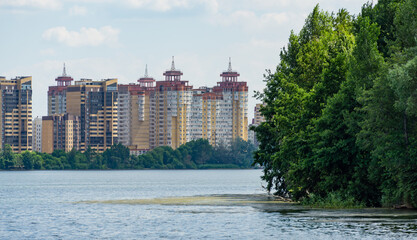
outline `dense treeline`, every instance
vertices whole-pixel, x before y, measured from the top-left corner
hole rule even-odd
[[[305,24],[299,34],[291,33],[288,44],[280,53],[281,60],[274,73],[270,72],[266,75],[267,88],[256,96],[267,105],[260,110],[267,121],[255,129],[260,145],[255,154],[255,162],[264,167],[264,180],[268,183],[267,189],[281,195],[289,196],[294,199],[312,203],[338,200],[359,205],[374,206],[391,206],[403,203],[409,207],[417,207],[417,0],[379,0],[377,4],[365,4],[360,14],[353,16],[343,9],[335,14],[321,11],[317,5],[306,20]]]
[[[156,148],[145,154],[137,156],[130,155],[128,148],[120,144],[114,145],[102,153],[97,153],[89,147],[84,153],[74,150],[67,153],[62,150],[56,150],[51,154],[26,151],[20,154],[13,153],[11,147],[7,145],[0,153],[0,169],[10,170],[11,169],[41,170],[82,169],[187,169],[208,168],[250,168],[253,161],[252,155],[255,149],[253,144],[240,139],[234,140],[230,147],[221,146],[212,147],[207,140],[201,139],[189,142],[174,150],[170,147],[166,146]]]

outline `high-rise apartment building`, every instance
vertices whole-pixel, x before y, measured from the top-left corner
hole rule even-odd
[[[263,116],[260,111],[260,110],[262,106],[262,104],[258,104],[260,103],[256,104],[255,108],[254,109],[254,115],[253,124],[256,124],[254,125],[259,126],[261,123],[265,121]]]
[[[58,130],[58,125],[62,116],[55,117],[56,114],[68,113],[72,116],[79,116],[79,142],[78,149],[84,151],[88,146],[101,152],[115,143],[119,142],[128,147],[132,153],[141,154],[159,146],[170,146],[174,149],[187,142],[202,138],[207,139],[213,146],[221,144],[229,145],[234,139],[240,138],[248,141],[248,120],[247,113],[248,91],[247,83],[237,79],[241,75],[232,69],[230,60],[228,70],[220,74],[222,80],[213,87],[202,87],[195,89],[186,81],[181,79],[183,73],[175,67],[175,63],[173,58],[171,69],[164,72],[164,80],[156,81],[148,75],[146,68],[144,77],[140,78],[137,83],[117,85],[117,79],[109,79],[101,81],[94,81],[87,79],[82,79],[72,84],[73,79],[66,74],[65,67],[62,75],[56,79],[58,85],[49,88],[48,95],[48,113],[55,118],[44,118],[45,124]],[[60,145],[51,140],[44,141],[51,141],[55,148],[63,148],[64,145]],[[46,139],[55,139],[52,135]]]
[[[75,121],[79,129],[79,136],[77,136],[78,143],[55,144],[54,149],[72,150],[67,147],[62,146],[72,146],[79,150],[84,151],[89,147],[99,152],[103,151],[112,145],[118,142],[118,119],[117,108],[118,92],[117,79],[107,79],[99,81],[94,81],[90,79],[82,79],[73,83],[73,79],[66,74],[65,64],[62,76],[56,77],[57,86],[50,86],[48,92],[48,116],[55,116],[51,119],[45,117],[46,125],[51,124],[51,120],[57,127],[63,121]],[[73,116],[61,121],[62,114],[70,114],[67,116]],[[49,149],[50,146],[44,146],[43,149]],[[59,129],[55,129],[53,134],[57,133]],[[75,118],[72,120],[68,119]]]
[[[51,153],[55,150],[59,149],[67,152],[73,149],[79,150],[80,146],[80,117],[72,115],[67,113],[65,114],[55,114],[51,116],[46,116],[42,117],[42,152]]]
[[[148,75],[146,66],[145,76],[139,79],[137,84],[120,84],[118,87],[118,139],[120,143],[128,147],[132,153],[139,154],[149,151],[150,147],[150,125],[151,97],[155,90],[154,84],[155,80]]]
[[[233,71],[229,61],[229,69],[221,74],[222,80],[214,88],[204,87],[194,89],[185,81],[180,78],[184,74],[176,68],[173,58],[171,69],[164,72],[165,79],[161,81],[156,81],[156,87],[152,87],[155,79],[146,77],[139,80],[139,84],[119,85],[118,111],[119,115],[119,141],[130,148],[131,152],[142,153],[146,150],[161,146],[169,146],[176,148],[189,141],[205,138],[213,145],[223,144],[229,145],[233,139],[240,138],[248,141],[248,131],[247,127],[248,121],[247,114],[248,88],[246,82],[238,81],[239,73]],[[145,141],[148,136],[150,141]]]
[[[49,86],[48,93],[48,115],[61,114],[65,114],[66,112],[66,94],[67,86],[71,85],[73,78],[72,78],[66,74],[66,69],[64,64],[63,73],[63,74],[55,79],[56,83],[57,81],[57,86]]]
[[[244,140],[248,140],[248,132],[247,127],[248,121],[247,112],[248,88],[246,82],[238,81],[239,73],[233,70],[229,61],[229,69],[221,74],[222,80],[214,88],[204,87],[194,89],[188,85],[188,81],[181,80],[182,72],[175,69],[174,61],[172,61],[172,68],[164,73],[165,81],[157,81],[155,90],[151,95],[151,129],[150,133],[151,139],[151,148],[166,145],[176,148],[189,141],[202,138],[207,139],[213,145],[223,144],[229,145],[233,139],[240,138]]]
[[[108,79],[100,81],[93,81],[89,79],[81,79],[72,85],[68,85],[66,91],[66,112],[75,116],[80,116],[80,150],[85,151],[89,146],[96,151],[101,152],[118,142],[118,133],[117,128],[118,124],[117,119],[117,79]]]
[[[42,118],[38,117],[37,116],[34,120],[33,118],[32,135],[32,150],[34,151],[41,152],[42,150]]]
[[[12,150],[19,153],[28,150],[32,150],[32,89],[31,87],[32,77],[16,77],[15,79],[7,80],[3,77],[0,77],[0,90],[1,88],[0,106],[2,106],[1,117],[0,123],[2,127],[1,137],[2,149],[7,144],[11,146]]]
[[[248,136],[247,125],[248,121],[247,114],[248,88],[246,82],[238,81],[239,73],[232,70],[231,63],[229,60],[229,69],[221,74],[222,81],[217,83],[217,86],[212,88],[204,87],[197,89],[193,89],[190,119],[189,122],[189,130],[186,134],[190,136],[190,140],[196,140],[200,138],[208,139],[212,146],[220,144],[229,145],[234,139],[239,138],[248,141]]]
[[[251,124],[248,126],[249,130],[249,140],[256,146],[260,145],[256,137],[256,133],[252,130],[249,129],[253,126],[255,127],[258,126],[263,122],[265,121],[263,116],[260,111],[261,108],[263,104],[261,104],[257,103],[254,109],[254,117],[252,120],[252,124]]]
[[[222,122],[218,115],[221,113],[219,108],[223,102],[223,96],[221,92],[214,92],[212,88],[205,87],[201,87],[198,89],[194,89],[193,93],[191,109],[190,128],[190,132],[189,132],[191,139],[189,140],[196,140],[202,138],[207,139],[211,145],[221,144],[222,143],[227,144],[230,142],[221,141],[225,139],[219,139],[217,134],[218,130],[218,124]],[[233,123],[231,119],[229,122],[231,126]]]
[[[240,138],[246,141],[248,140],[248,131],[247,133],[248,119],[247,107],[248,99],[248,87],[246,82],[238,81],[239,73],[232,70],[231,62],[229,59],[229,65],[228,70],[220,74],[222,81],[217,83],[217,86],[213,87],[213,92],[221,96],[221,100],[217,102],[216,109],[216,144],[223,143],[227,145],[234,139]]]
[[[183,73],[179,70],[175,69],[175,64],[173,58],[171,69],[164,72],[165,80],[156,82],[155,91],[151,93],[150,138],[151,149],[160,146],[170,146],[175,149],[189,140],[189,132],[187,132],[187,128],[189,125],[190,113],[193,92],[192,90],[192,86],[189,86],[188,81],[180,80]]]
[[[249,124],[248,129],[248,141],[249,141],[256,146],[258,146],[258,145],[255,133],[252,129],[251,131],[252,126],[254,126],[253,124]]]

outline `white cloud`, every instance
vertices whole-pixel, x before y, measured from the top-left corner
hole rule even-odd
[[[218,11],[219,4],[218,4],[217,0],[119,0],[125,5],[135,8],[140,8],[152,10],[154,11],[165,12],[179,8],[190,8],[201,5],[205,7],[209,12],[214,13]],[[90,1],[92,0],[87,0]]]
[[[81,28],[79,32],[75,31],[68,31],[65,27],[61,26],[61,27],[50,28],[43,33],[43,38],[47,40],[55,40],[66,45],[71,47],[86,46],[98,46],[103,44],[112,45],[117,44],[118,38],[119,30],[114,28],[110,26],[105,26],[98,29],[96,28]]]
[[[61,7],[61,3],[57,0],[0,0],[0,7],[2,6],[15,7],[28,7],[32,8],[51,9],[57,9]]]
[[[190,9],[196,6],[204,6],[208,12],[213,13],[217,13],[219,8],[219,4],[217,0],[67,0],[67,2],[71,2],[81,4],[104,4],[110,6],[114,5],[119,4],[126,6],[130,8],[144,9],[161,12],[165,12],[180,8],[188,8]],[[0,6],[6,6],[18,8],[26,7],[48,9],[59,9],[63,5],[64,1],[60,0],[0,0]],[[69,9],[69,15],[86,15],[87,11],[86,7],[81,7],[76,5]]]
[[[265,28],[272,27],[281,26],[289,22],[293,16],[285,12],[281,13],[266,13],[257,15],[255,12],[251,11],[244,10],[240,10],[234,12],[230,14],[218,14],[212,17],[210,21],[214,24],[217,24],[225,26],[238,25],[248,30],[264,30]]]
[[[196,6],[203,6],[207,11],[211,13],[217,13],[219,6],[218,0],[66,0],[68,1],[75,2],[81,4],[91,4],[89,3],[98,4],[116,5],[118,4],[129,8],[144,9],[161,12],[165,12],[180,8],[186,8],[191,9]]]
[[[277,24],[281,24],[288,23],[289,21],[289,15],[286,13],[268,13],[261,15],[260,19],[261,23],[267,23],[271,22]]]
[[[69,15],[74,16],[83,16],[87,14],[87,9],[85,7],[74,5],[76,6],[71,7],[69,10]]]
[[[124,2],[130,6],[136,8],[145,8],[157,11],[161,11],[163,12],[168,11],[174,8],[181,7],[187,7],[190,1],[186,0],[127,0]]]
[[[201,0],[201,2],[205,5],[207,10],[212,13],[217,13],[219,9],[219,5],[217,1],[218,0]]]

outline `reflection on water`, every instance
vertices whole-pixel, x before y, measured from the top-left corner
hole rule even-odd
[[[260,178],[261,170],[206,170],[202,171],[54,171],[28,172],[0,172],[0,239],[195,239],[368,239],[417,239],[417,212],[408,210],[372,209],[328,210],[307,208],[296,204],[276,201],[263,192]]]

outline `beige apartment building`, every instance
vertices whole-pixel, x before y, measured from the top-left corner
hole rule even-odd
[[[73,83],[73,79],[66,74],[65,65],[62,76],[56,78],[57,86],[50,86],[48,92],[48,117],[42,119],[46,122],[42,126],[65,126],[64,121],[74,121],[74,124],[78,126],[79,132],[75,140],[79,143],[73,143],[69,142],[64,144],[59,143],[65,139],[61,138],[57,143],[56,138],[49,136],[50,132],[48,128],[42,130],[42,132],[48,135],[42,145],[47,144],[41,148],[47,150],[62,149],[69,152],[73,147],[83,152],[89,147],[99,152],[101,152],[118,142],[118,121],[117,106],[118,92],[117,79],[106,79],[99,81],[94,81],[90,79],[82,79]],[[56,135],[59,131],[55,129],[52,135]],[[53,143],[49,143],[50,139],[55,139]],[[70,125],[66,131],[70,131],[71,127]]]
[[[28,150],[32,150],[32,77],[17,77],[10,80],[6,80],[5,77],[0,77],[0,87],[1,91],[0,102],[0,106],[2,106],[0,123],[2,127],[2,131],[0,135],[3,149],[6,144],[11,146],[12,150],[19,153]]]
[[[119,141],[130,148],[132,153],[140,154],[159,146],[170,146],[174,149],[190,141],[202,138],[207,139],[214,146],[220,144],[229,145],[235,139],[240,138],[248,141],[248,118],[247,114],[248,90],[247,83],[237,79],[241,75],[232,69],[230,61],[228,70],[221,73],[221,80],[215,87],[201,87],[194,90],[188,81],[182,80],[183,73],[175,67],[174,58],[170,69],[164,72],[164,80],[158,81],[148,77],[146,69],[145,77],[138,80],[139,84],[119,85],[118,105],[119,133]]]
[[[170,146],[175,149],[188,141],[188,135],[187,128],[189,125],[190,112],[192,96],[192,86],[188,85],[188,81],[180,80],[183,73],[175,68],[174,58],[172,61],[171,69],[164,72],[165,80],[157,81],[156,84],[155,91],[151,93],[150,138],[151,149],[160,146]]]
[[[65,66],[64,64],[63,73],[63,74],[55,79],[58,85],[54,86],[49,86],[48,91],[48,116],[50,116],[56,114],[65,114],[66,112],[66,97],[67,87],[71,85],[73,80],[72,76],[67,75]]]
[[[46,116],[42,117],[42,152],[51,153],[55,150],[59,149],[67,152],[73,149],[80,149],[80,116],[75,116],[67,113],[65,114],[57,114],[50,116]]]
[[[228,145],[235,139],[239,138],[248,141],[248,133],[247,129],[248,123],[248,87],[246,82],[238,80],[240,74],[232,69],[231,61],[229,58],[229,65],[228,70],[223,72],[220,74],[222,81],[218,82],[217,86],[213,87],[213,92],[221,96],[217,102],[216,111],[216,144],[220,144],[222,143]]]
[[[261,114],[260,110],[263,105],[263,104],[258,103],[258,105],[257,103],[254,109],[254,114],[253,125],[254,123],[257,127],[258,126],[263,122],[265,121],[264,118],[265,117]]]
[[[75,116],[80,116],[80,120],[81,124],[80,129],[80,150],[85,151],[89,146],[93,149],[99,152],[102,152],[114,144],[118,142],[117,101],[117,79],[107,79],[99,81],[94,81],[90,79],[82,79],[67,87],[66,100],[66,112]]]
[[[148,76],[147,67],[144,76],[135,83],[117,85],[117,79],[108,79],[100,81],[93,81],[89,79],[82,79],[73,83],[73,79],[66,74],[65,67],[62,76],[56,78],[57,86],[49,86],[48,97],[48,114],[53,117],[44,118],[45,124],[42,124],[42,132],[48,135],[42,143],[42,148],[50,152],[50,148],[70,150],[67,146],[72,146],[82,151],[86,150],[88,146],[100,152],[114,144],[119,142],[128,147],[133,154],[142,154],[158,146],[170,146],[175,149],[187,142],[201,138],[206,139],[214,146],[220,144],[229,145],[235,139],[240,138],[248,141],[248,114],[247,110],[248,96],[248,88],[247,83],[238,79],[240,74],[232,69],[230,60],[228,69],[220,74],[221,80],[213,87],[201,87],[194,90],[188,81],[182,80],[183,73],[175,67],[174,58],[170,69],[163,73],[164,80],[158,81]],[[63,125],[62,114],[79,117],[76,120],[79,127],[79,144],[58,144],[63,138],[59,140],[55,137],[57,130],[52,133],[48,129],[52,127],[58,128],[56,121]]]
[[[230,61],[228,70],[219,75],[223,78],[214,88],[202,87],[195,89],[186,81],[181,79],[183,74],[180,70],[176,69],[173,58],[170,70],[164,72],[165,79],[157,82],[155,87],[144,89],[142,93],[145,98],[145,111],[147,111],[149,101],[149,115],[143,115],[145,119],[149,118],[149,133],[146,125],[140,130],[135,126],[137,121],[133,115],[137,108],[132,97],[133,90],[138,85],[119,86],[119,124],[127,127],[120,127],[120,138],[122,143],[128,146],[132,145],[131,135],[149,136],[149,148],[152,149],[159,146],[170,146],[174,149],[187,142],[201,138],[208,139],[211,145],[223,144],[228,145],[237,137],[248,141],[248,119],[247,112],[248,90],[247,83],[237,79],[241,75],[232,69]]]
[[[247,104],[248,98],[248,90],[247,83],[239,80],[240,74],[232,69],[231,62],[229,59],[229,65],[228,69],[220,74],[221,80],[217,85],[211,88],[206,87],[202,87],[198,89],[194,89],[192,98],[191,115],[189,122],[189,130],[190,140],[196,140],[200,138],[208,139],[211,145],[215,146],[220,144],[229,145],[235,139],[240,138],[246,141],[248,140],[248,132],[247,128],[248,120]]]
[[[151,142],[150,144],[151,135],[150,137],[151,103],[151,94],[152,96],[155,90],[155,81],[152,77],[148,77],[147,67],[145,71],[145,76],[139,79],[137,84],[120,84],[118,87],[118,139],[119,143],[129,147],[131,152],[136,155],[142,154],[150,150]]]

